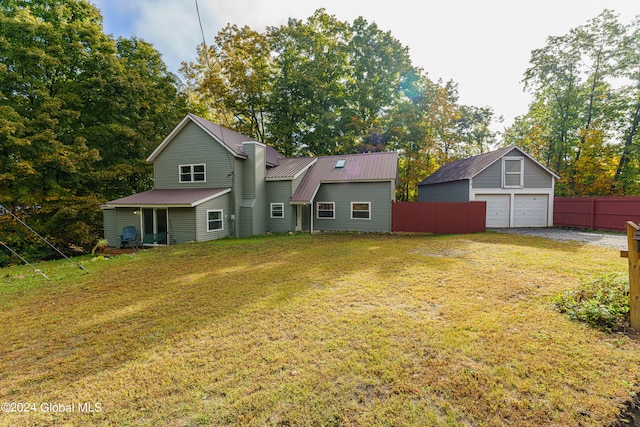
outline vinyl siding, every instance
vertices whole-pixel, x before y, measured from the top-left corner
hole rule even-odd
[[[498,158],[498,160],[474,177],[473,176],[472,184],[474,189],[487,188],[502,188],[502,179],[501,175],[502,171],[502,160]]]
[[[238,224],[240,237],[250,236],[266,232],[268,214],[266,204],[267,203],[265,174],[266,172],[266,147],[258,143],[243,143],[244,150],[248,157],[244,164],[242,188],[242,197],[241,204],[244,200],[244,206],[240,207]],[[252,207],[248,207],[249,203]]]
[[[121,233],[121,229],[118,233],[116,226],[116,209],[104,209],[103,212],[104,237],[108,242],[109,246],[115,247],[119,244],[117,238]]]
[[[205,188],[228,187],[232,185],[232,179],[229,175],[235,157],[220,144],[208,135],[194,123],[188,123],[165,148],[154,161],[154,188],[158,189],[175,188]],[[179,165],[196,164],[206,164],[206,182],[179,183]]]
[[[524,188],[551,188],[553,184],[552,183],[552,176],[546,171],[537,164],[528,158],[525,157],[524,162]]]
[[[109,226],[108,231],[106,227],[105,228],[105,237],[109,242],[109,246],[115,247],[119,246],[118,238],[122,233],[123,228],[127,226],[134,226],[136,229],[136,236],[138,240],[140,237],[140,215],[134,214],[135,208],[115,208],[117,209],[104,210],[102,215],[105,215],[105,219],[108,218]],[[107,238],[107,233],[111,234]],[[105,225],[108,223],[105,220]],[[113,212],[108,214],[107,212]]]
[[[266,214],[267,222],[267,231],[276,232],[283,232],[295,230],[296,218],[297,211],[295,205],[290,205],[289,200],[292,194],[292,181],[269,181],[266,186],[267,190]],[[281,218],[271,218],[270,203],[282,203],[284,216]]]
[[[552,176],[545,170],[533,161],[527,157],[522,155],[518,150],[512,150],[504,156],[507,157],[524,157],[524,188],[552,188]],[[502,158],[501,158],[473,178],[473,189],[502,188]]]
[[[170,244],[178,244],[197,240],[196,239],[196,208],[169,208],[168,219],[169,217],[169,222],[168,227],[171,240]]]
[[[327,231],[350,231],[373,232],[386,232],[391,231],[391,201],[393,197],[390,190],[389,182],[364,182],[360,183],[328,184],[321,184],[313,203],[313,229]],[[315,211],[317,202],[335,202],[335,219],[317,219]],[[370,219],[351,219],[351,202],[370,202]]]
[[[462,180],[460,181],[448,182],[429,185],[423,185],[418,187],[418,201],[425,202],[469,202],[469,184],[468,180]]]
[[[196,228],[196,240],[199,242],[213,240],[225,237],[232,234],[233,225],[230,220],[229,203],[230,205],[229,193],[199,205],[195,208]],[[223,210],[223,230],[207,231],[207,210],[219,210]]]

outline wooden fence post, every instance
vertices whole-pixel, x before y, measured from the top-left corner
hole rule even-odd
[[[627,221],[626,226],[628,242],[628,254],[629,276],[630,318],[630,327],[640,332],[640,274],[639,255],[634,237],[636,232],[640,227],[631,221]]]

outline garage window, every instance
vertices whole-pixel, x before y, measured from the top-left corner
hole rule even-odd
[[[524,157],[504,157],[503,160],[503,188],[522,188],[524,183]]]

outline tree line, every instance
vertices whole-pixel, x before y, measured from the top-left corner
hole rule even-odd
[[[517,144],[532,153],[541,161],[561,176],[556,193],[565,196],[596,195],[637,195],[640,191],[640,153],[639,149],[640,99],[640,16],[628,25],[622,23],[613,11],[605,10],[598,16],[560,36],[549,37],[545,46],[531,52],[530,67],[525,71],[523,81],[526,89],[531,92],[533,100],[526,114],[517,118],[512,126],[506,130],[503,140],[506,145]]]
[[[624,27],[609,10],[566,35],[549,38],[545,47],[534,50],[523,80],[534,99],[529,111],[504,132],[501,142],[490,126],[496,119],[492,108],[460,104],[456,82],[433,81],[425,70],[412,64],[408,48],[388,33],[361,17],[351,22],[341,21],[321,8],[305,20],[290,19],[286,24],[261,31],[229,24],[217,33],[211,43],[197,46],[197,58],[181,65],[182,80],[170,72],[153,46],[140,38],[115,38],[104,33],[100,11],[87,0],[3,0],[0,4],[0,203],[27,221],[64,251],[88,250],[102,233],[100,203],[152,188],[153,174],[145,159],[188,111],[192,112],[271,145],[286,156],[342,154],[394,150],[399,153],[398,200],[416,200],[416,183],[447,162],[487,151],[497,144],[518,144],[563,177],[557,188],[560,194],[628,194],[638,191],[638,123],[640,115],[640,34],[638,21]],[[35,259],[47,258],[51,252],[6,215],[0,215],[0,240]],[[9,262],[8,255],[0,252],[0,266]]]

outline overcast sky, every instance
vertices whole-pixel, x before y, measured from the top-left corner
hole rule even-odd
[[[433,80],[452,80],[459,84],[460,102],[468,105],[492,107],[497,116],[504,116],[504,123],[496,128],[508,127],[516,116],[526,113],[531,97],[523,89],[521,81],[532,50],[544,46],[548,36],[566,34],[569,29],[584,24],[607,8],[616,11],[623,23],[628,24],[640,13],[640,3],[636,0],[545,0],[529,1],[507,0],[444,0],[438,1],[392,0],[198,0],[206,41],[211,43],[218,31],[228,23],[250,26],[253,30],[262,31],[267,27],[285,24],[290,17],[305,20],[321,7],[342,21],[352,21],[359,16],[377,24],[382,31],[388,31],[403,44],[409,47],[413,65],[422,67]],[[182,61],[194,61],[196,45],[202,41],[194,0],[91,0],[102,11],[105,32],[117,36],[137,36],[151,43],[161,53],[169,69],[176,73]]]

